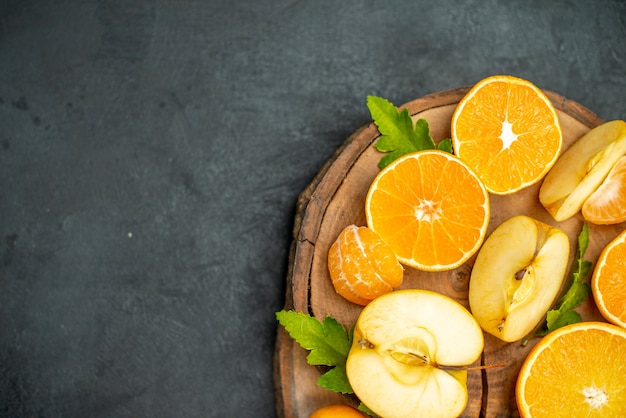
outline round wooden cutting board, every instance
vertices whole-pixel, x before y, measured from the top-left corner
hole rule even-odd
[[[326,265],[329,247],[344,227],[350,224],[365,225],[364,201],[369,185],[379,171],[377,164],[382,155],[373,146],[379,136],[376,125],[371,123],[352,134],[322,168],[314,180],[299,196],[290,255],[285,308],[313,315],[320,320],[330,314],[348,328],[354,324],[362,308],[347,301],[334,292]],[[469,401],[463,417],[475,417],[518,416],[514,394],[515,381],[522,361],[537,341],[536,337],[525,346],[520,343],[505,343],[485,333],[485,348],[479,363],[485,365],[504,364],[498,367],[468,372]],[[306,353],[279,325],[274,363],[274,376],[276,391],[277,412],[280,417],[307,418],[311,412],[322,406],[333,403],[351,403],[355,400],[318,387],[316,382],[321,373],[319,369],[306,363]],[[577,249],[577,238],[584,221],[580,214],[564,222],[556,223],[540,204],[538,198],[540,183],[508,196],[491,195],[491,215],[488,234],[506,219],[519,214],[525,214],[545,223],[557,226],[568,234],[571,243],[570,266],[574,261]],[[436,142],[450,137],[450,120],[456,105],[470,88],[464,87],[428,95],[404,105],[415,120],[423,118],[428,121],[432,136]],[[449,296],[468,308],[469,275],[474,261],[474,256],[460,268],[445,272],[423,272],[406,266],[402,288],[421,288],[437,291]],[[546,92],[558,111],[564,138],[563,151],[590,129],[603,121],[585,107],[551,92]],[[595,263],[602,248],[626,227],[623,223],[610,226],[590,226],[590,245],[584,258]],[[602,320],[591,298],[577,309],[585,320]]]

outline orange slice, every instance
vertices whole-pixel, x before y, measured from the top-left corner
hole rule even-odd
[[[582,207],[582,213],[585,219],[594,224],[614,224],[626,221],[626,156],[622,156],[615,164],[602,184],[589,197],[584,203]]]
[[[490,209],[488,193],[476,174],[454,155],[440,151],[430,150],[403,155],[381,170],[370,186],[366,199],[366,213],[367,225],[389,245],[401,263],[426,271],[440,271],[452,269],[461,265],[477,251],[485,237],[489,220]]]
[[[552,332],[539,341],[526,358],[519,373],[516,386],[516,400],[521,417],[537,418],[548,417],[626,417],[626,330],[611,324],[599,322],[582,322],[560,328]]]
[[[557,113],[552,103],[543,92],[529,81],[506,75],[496,75],[484,79],[477,83],[461,100],[454,111],[451,124],[452,141],[455,154],[477,173],[489,192],[496,194],[510,194],[536,183],[543,178],[556,161],[562,148],[562,133]]]
[[[358,227],[353,224],[343,229],[334,243],[330,247],[328,255],[328,266],[331,279],[336,292],[351,302],[364,306],[376,297],[389,292],[402,283],[403,279],[403,269],[390,247],[375,233],[366,227]]]
[[[599,311],[608,321],[620,326],[626,328],[626,229],[608,244],[603,250],[597,262],[591,281],[592,292]]]

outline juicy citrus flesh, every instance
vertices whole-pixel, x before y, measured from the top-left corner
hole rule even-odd
[[[602,252],[599,258],[591,280],[592,290],[593,296],[599,311],[608,321],[620,326],[626,328],[626,229],[608,244]]]
[[[328,266],[331,279],[336,292],[351,302],[364,306],[374,298],[391,291],[403,282],[403,269],[392,250],[378,235],[368,228],[349,225],[342,230],[335,242],[331,245],[328,255]]]
[[[366,213],[367,225],[388,243],[401,263],[426,271],[438,271],[449,270],[461,265],[477,251],[485,237],[490,211],[488,193],[476,175],[460,160],[452,154],[439,151],[420,151],[400,157],[381,171],[370,186],[366,200]]]
[[[364,418],[365,415],[354,408],[347,405],[339,404],[335,404],[322,407],[314,411],[308,418]]]
[[[557,329],[539,341],[526,358],[519,373],[516,388],[516,399],[521,417],[626,417],[626,330],[611,324],[599,322],[582,322]]]
[[[543,178],[556,161],[562,148],[562,134],[557,112],[549,99],[538,87],[526,80],[506,75],[498,75],[485,78],[476,84],[459,103],[453,115],[451,128],[454,152],[477,173],[489,191],[495,194],[510,194],[536,183]]]
[[[602,184],[589,197],[582,206],[582,213],[584,218],[588,221],[595,224],[614,224],[626,221],[626,156],[622,156],[615,164]]]

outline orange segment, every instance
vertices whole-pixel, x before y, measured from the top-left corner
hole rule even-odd
[[[599,311],[608,321],[620,326],[626,328],[626,229],[608,244],[603,250],[599,258],[591,280],[591,284],[593,296]]]
[[[331,245],[328,255],[328,266],[331,279],[336,292],[351,302],[364,306],[376,297],[389,292],[402,283],[403,279],[403,269],[390,247],[376,234],[366,227],[359,227],[351,225],[342,230],[335,242]]]
[[[452,154],[434,150],[418,152],[402,156],[383,169],[374,180],[370,186],[366,200],[367,225],[389,245],[401,263],[426,271],[441,271],[458,267],[476,252],[484,239],[489,219],[489,199],[487,191],[476,175],[460,160]]]
[[[557,329],[539,341],[526,358],[519,373],[516,386],[516,400],[521,417],[537,418],[546,417],[626,417],[626,330],[608,323],[594,322],[582,322]]]
[[[626,221],[626,156],[622,156],[615,164],[602,184],[589,197],[582,206],[582,213],[585,219],[594,224],[614,224]]]
[[[459,103],[453,115],[451,126],[454,153],[477,173],[489,192],[496,194],[510,194],[536,183],[543,178],[556,161],[562,147],[562,134],[557,113],[552,103],[540,89],[528,81],[507,75],[498,75],[485,78],[474,86]]]

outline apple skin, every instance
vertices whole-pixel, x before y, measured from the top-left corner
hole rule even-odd
[[[469,288],[469,302],[471,311],[483,330],[506,342],[512,342],[522,339],[536,327],[554,303],[563,283],[568,266],[570,245],[568,236],[561,230],[524,215],[510,218],[497,227],[487,239],[478,254],[471,272]]]
[[[622,120],[615,120],[601,124],[594,128],[581,137],[562,154],[545,177],[540,189],[539,198],[541,203],[557,222],[561,222],[571,217],[580,211],[585,201],[602,183],[617,160],[626,153],[626,123]]]
[[[357,397],[369,408],[377,414],[386,418],[425,417],[455,417],[461,414],[467,405],[468,397],[466,382],[467,370],[446,370],[441,366],[466,366],[475,362],[480,356],[484,347],[483,333],[477,322],[465,308],[457,302],[439,293],[415,289],[405,289],[392,292],[376,298],[363,309],[355,325],[353,343],[347,358],[346,370],[349,381]]]

